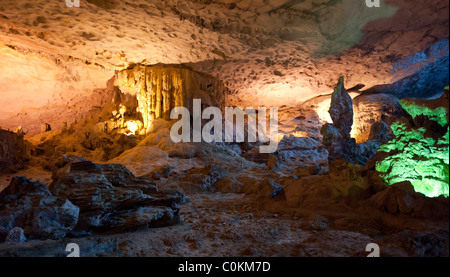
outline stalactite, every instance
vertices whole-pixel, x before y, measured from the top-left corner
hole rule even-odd
[[[225,104],[225,100],[226,90],[222,82],[211,76],[206,74],[196,72],[186,67],[178,66],[146,66],[138,65],[132,68],[122,71],[116,73],[116,84],[122,93],[136,96],[138,103],[138,110],[142,115],[144,123],[144,128],[149,128],[151,120],[159,118],[170,119],[170,111],[176,107],[186,107],[191,110],[193,98],[201,99],[203,104],[223,108]]]

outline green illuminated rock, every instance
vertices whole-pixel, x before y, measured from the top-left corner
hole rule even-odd
[[[448,112],[446,108],[440,107],[432,110],[424,106],[416,106],[411,102],[401,101],[404,108],[414,117],[421,115],[426,116],[431,120],[436,121],[442,126],[447,128],[446,134],[437,139],[425,136],[427,131],[425,128],[415,128],[409,127],[407,123],[399,121],[391,125],[395,138],[380,147],[379,151],[390,153],[391,155],[376,164],[376,169],[386,181],[390,185],[407,181],[411,182],[414,187],[415,191],[423,194],[429,197],[449,196],[449,132],[447,116]]]

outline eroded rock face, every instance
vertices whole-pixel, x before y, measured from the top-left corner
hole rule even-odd
[[[224,109],[226,90],[221,81],[213,77],[203,73],[196,72],[186,67],[180,66],[136,66],[132,68],[116,73],[116,83],[122,93],[135,96],[138,102],[137,108],[142,115],[144,124],[144,128],[147,128],[152,120],[159,118],[170,119],[170,113],[173,108],[178,107],[187,107],[192,113],[192,99],[201,99],[203,105],[218,107]]]
[[[31,146],[28,142],[23,139],[23,135],[1,129],[0,130],[0,173],[4,173],[11,172],[24,168],[27,160],[30,158],[31,152]]]
[[[137,178],[126,168],[122,165],[112,164],[98,164],[79,158],[71,158],[53,177],[54,181],[50,186],[50,191],[54,194],[68,199],[80,208],[79,221],[74,231],[76,234],[95,233],[117,233],[135,230],[140,227],[156,227],[172,225],[179,221],[178,211],[179,211],[177,203],[181,202],[183,196],[177,191],[159,191],[154,182],[146,178]]]
[[[354,103],[355,123],[353,127],[352,133],[358,143],[362,143],[371,140],[370,135],[371,129],[374,124],[381,121],[389,125],[391,125],[397,118],[409,116],[404,110],[396,97],[388,94],[370,94],[368,95],[362,95],[358,96],[353,99]]]
[[[25,177],[14,177],[8,187],[0,193],[0,237],[2,241],[15,227],[23,228],[25,237],[40,239],[59,239],[63,238],[74,228],[78,221],[79,208],[70,201],[63,197],[53,196],[45,185],[39,182],[35,182]]]

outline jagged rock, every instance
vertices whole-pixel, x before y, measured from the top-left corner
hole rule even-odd
[[[47,239],[59,239],[63,238],[74,228],[78,221],[79,209],[67,199],[62,197],[53,196],[50,192],[47,187],[39,182],[35,182],[25,177],[14,177],[8,187],[0,193],[0,238],[4,239],[9,232],[15,227],[19,227],[23,229],[26,236],[30,238]]]
[[[179,181],[181,188],[186,192],[198,192],[213,191],[215,190],[214,186],[216,182],[223,178],[227,175],[227,170],[220,166],[215,164],[210,165],[204,168],[195,168],[190,170],[186,172],[186,176]]]
[[[276,153],[278,161],[283,165],[299,167],[306,167],[314,165],[326,165],[328,156],[328,151],[316,140],[312,138],[304,137],[296,138],[298,137],[291,136],[287,137],[284,137],[280,143],[278,149]]]
[[[251,161],[256,163],[267,164],[270,159],[272,155],[273,154],[267,153],[260,153],[260,147],[258,146],[252,148],[243,155],[243,156],[246,160]]]
[[[181,202],[183,196],[177,191],[159,191],[154,182],[144,177],[135,177],[124,165],[112,164],[97,164],[87,160],[72,158],[73,162],[69,159],[65,166],[57,173],[53,174],[54,178],[49,190],[54,194],[68,199],[80,208],[79,221],[74,232],[115,233],[134,230],[140,227],[168,226],[179,222],[179,211],[177,203]]]
[[[331,104],[329,112],[334,125],[340,132],[342,136],[346,139],[350,138],[350,133],[352,129],[353,121],[353,103],[352,99],[346,90],[344,86],[344,78],[340,77],[337,85],[332,94],[331,99]]]
[[[268,167],[269,168],[275,172],[282,170],[283,166],[282,162],[280,161],[279,160],[276,156],[272,155],[272,156],[269,160],[267,165]]]
[[[441,197],[439,198],[429,198],[422,194],[414,192],[414,188],[410,182],[404,182],[389,186],[384,190],[371,197],[369,200],[372,205],[383,211],[393,214],[408,214],[416,217],[431,218],[448,218],[449,214],[449,203],[448,198]]]
[[[285,199],[284,187],[276,182],[268,178],[264,179],[246,178],[239,178],[239,182],[242,184],[238,193],[245,193],[245,195],[253,198],[256,200],[270,199],[279,200]]]
[[[337,86],[334,91],[332,96],[331,107],[329,111],[334,124],[325,124],[321,129],[321,133],[323,137],[323,143],[326,147],[329,153],[328,157],[329,161],[343,160],[352,164],[365,165],[375,154],[380,145],[388,141],[388,134],[390,130],[388,126],[382,121],[373,123],[370,128],[370,132],[368,136],[370,140],[362,144],[357,144],[356,139],[349,136],[352,129],[353,121],[353,107],[351,98],[345,90],[343,77],[341,77]]]
[[[31,157],[31,150],[32,146],[29,142],[25,141],[23,137],[23,133],[19,134],[14,133],[6,130],[0,129],[0,173],[7,173],[16,171],[25,167],[26,163]]]
[[[389,126],[385,123],[385,122],[381,121],[376,123],[371,126],[369,135],[368,140],[371,141],[376,141],[382,144],[383,143],[387,142],[389,139],[389,132],[391,131]]]
[[[395,95],[400,99],[408,97],[417,98],[430,98],[444,92],[444,87],[449,84],[449,39],[447,38],[431,46],[426,49],[404,58],[398,61],[394,66],[394,71],[398,80],[390,84],[375,86],[364,92],[368,93],[383,93]]]
[[[154,180],[159,180],[162,178],[167,178],[172,174],[172,170],[175,168],[170,166],[164,166],[166,167],[162,167],[158,168],[151,173],[147,175],[148,177],[153,179]]]
[[[321,173],[322,169],[323,168],[319,165],[314,165],[306,167],[301,167],[297,169],[294,175],[300,178],[304,177],[317,175]]]
[[[24,230],[22,228],[18,227],[14,227],[8,234],[5,242],[7,244],[16,245],[23,244],[25,241],[26,243],[26,238],[24,234]]]
[[[275,197],[279,195],[280,193],[284,191],[284,187],[280,185],[279,184],[274,182],[274,181],[270,179],[268,180],[270,184],[273,188],[273,189],[270,194],[271,197]]]
[[[341,142],[344,138],[337,128],[332,124],[328,124],[327,122],[321,129],[321,133],[323,137],[323,143],[328,145],[332,144],[336,142]]]

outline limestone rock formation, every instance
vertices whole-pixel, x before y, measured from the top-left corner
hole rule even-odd
[[[63,238],[74,228],[78,221],[79,208],[63,197],[53,196],[45,185],[39,182],[35,182],[25,177],[14,177],[8,187],[0,193],[0,239],[3,240],[13,228],[18,227],[22,228],[26,237],[41,239],[59,239]]]
[[[433,97],[443,92],[445,86],[449,84],[449,39],[447,38],[421,51],[400,60],[393,66],[394,72],[398,76],[395,83],[375,86],[367,90],[367,92],[374,93],[386,93],[394,95],[399,98],[412,97]]]
[[[344,78],[341,76],[336,87],[332,93],[331,104],[329,112],[334,125],[340,132],[344,139],[349,139],[352,128],[353,122],[353,103],[352,99],[346,90],[344,86]]]
[[[138,65],[128,69],[116,73],[116,84],[123,94],[135,96],[137,99],[138,105],[137,109],[142,115],[145,128],[149,127],[152,120],[159,118],[169,119],[171,110],[176,107],[187,107],[192,113],[192,99],[201,99],[203,105],[224,108],[225,102],[226,90],[221,81],[207,74],[196,72],[184,66],[144,66]]]
[[[18,134],[8,131],[0,129],[0,173],[5,173],[15,171],[24,168],[27,160],[29,160],[31,151],[31,144],[24,140],[22,133]]]
[[[318,141],[312,138],[304,137],[299,138],[292,136],[283,138],[276,153],[278,160],[283,164],[288,166],[303,167],[308,167],[316,165],[326,165],[327,162],[328,152]]]
[[[74,234],[99,233],[117,233],[134,230],[141,227],[156,227],[172,225],[179,221],[178,210],[178,204],[182,201],[183,196],[177,191],[159,191],[154,182],[144,177],[136,178],[124,165],[110,164],[97,164],[80,158],[70,160],[53,176],[54,180],[50,187],[50,191],[56,195],[67,198],[80,208],[79,222],[74,230]]]
[[[329,153],[328,157],[329,161],[343,160],[354,164],[365,165],[375,154],[380,145],[388,141],[389,127],[382,121],[373,122],[370,126],[370,131],[367,137],[372,139],[361,144],[357,144],[356,138],[351,138],[351,134],[353,123],[353,102],[347,91],[345,90],[343,77],[340,77],[338,84],[332,95],[331,106],[329,112],[334,124],[325,124],[321,129],[321,133],[323,137],[323,143],[326,147]],[[381,115],[380,119],[383,119]]]
[[[391,125],[397,118],[409,116],[402,107],[398,99],[394,96],[387,94],[369,94],[367,95],[362,95],[358,96],[353,99],[354,105],[355,123],[353,127],[352,134],[358,143],[362,143],[370,140],[369,136],[373,125],[378,122],[385,122],[387,125]]]

